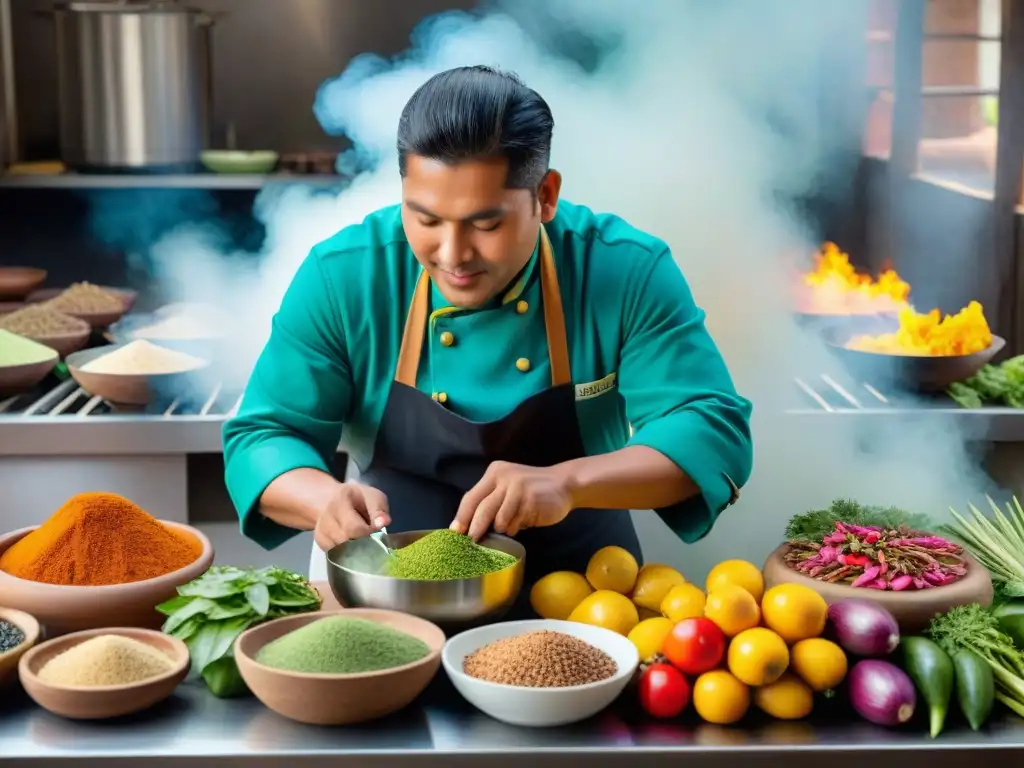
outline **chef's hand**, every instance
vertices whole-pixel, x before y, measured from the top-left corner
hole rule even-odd
[[[479,482],[463,498],[455,518],[450,528],[461,533],[467,533],[478,541],[492,526],[496,532],[514,535],[527,528],[551,526],[561,522],[572,509],[572,499],[563,481],[549,468],[534,467],[498,461],[491,464]]]
[[[367,536],[390,523],[387,498],[382,492],[372,487],[352,482],[338,483],[337,491],[319,515],[314,531],[314,538],[317,544],[325,552],[338,544],[351,540]]]

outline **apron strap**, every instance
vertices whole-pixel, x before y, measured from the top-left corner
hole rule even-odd
[[[551,385],[555,388],[572,382],[563,307],[551,244],[543,224],[540,231],[540,267],[541,290],[551,373]],[[394,380],[410,387],[415,388],[429,311],[430,281],[426,272],[421,270],[409,308],[403,334]]]

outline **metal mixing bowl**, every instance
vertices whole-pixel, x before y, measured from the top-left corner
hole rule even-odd
[[[448,631],[464,629],[497,621],[510,609],[520,592],[523,583],[525,548],[511,538],[491,533],[480,541],[481,545],[507,553],[517,558],[517,562],[506,569],[475,578],[438,581],[420,581],[396,578],[385,575],[388,557],[383,548],[369,538],[352,540],[332,548],[327,554],[329,583],[335,597],[344,606],[388,609],[404,612],[432,621]],[[433,532],[428,529],[387,535],[384,541],[393,549],[399,549]]]

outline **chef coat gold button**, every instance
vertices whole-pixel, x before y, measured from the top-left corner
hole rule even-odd
[[[455,341],[454,335],[448,331],[444,331],[440,336],[440,341],[443,346],[449,347],[453,345]]]
[[[439,397],[438,393],[434,392],[431,396],[433,401],[438,401]]]
[[[520,371],[525,372],[529,371],[531,366],[529,359],[525,358],[519,358],[516,362],[516,366]]]
[[[520,314],[524,314],[528,311],[529,307],[528,302],[522,300],[517,302],[516,307],[516,311]]]
[[[448,398],[447,394],[444,392],[440,392],[437,396],[437,400],[442,404],[446,403]]]

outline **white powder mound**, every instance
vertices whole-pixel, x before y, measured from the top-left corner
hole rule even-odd
[[[140,339],[132,342],[108,354],[99,357],[82,366],[81,371],[88,373],[132,375],[153,375],[182,373],[199,369],[206,365],[205,361],[187,354],[165,348]]]

